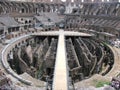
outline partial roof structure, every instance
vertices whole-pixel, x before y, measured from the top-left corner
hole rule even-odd
[[[3,16],[1,17],[0,18],[0,23],[1,23],[0,27],[3,26],[1,27],[5,26],[10,27],[18,26],[18,24],[13,17],[7,16]]]
[[[39,13],[40,15],[39,16],[35,16],[35,18],[43,24],[46,25],[53,25],[53,24],[61,22],[63,19],[62,17],[59,17],[57,13],[49,13],[45,12],[47,13]]]

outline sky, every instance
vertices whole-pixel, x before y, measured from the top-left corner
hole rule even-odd
[[[61,1],[65,1],[67,0],[63,0]]]
[[[62,0],[63,2],[67,0]],[[75,0],[70,0],[73,2]]]
[[[64,2],[67,0],[60,0]],[[50,0],[52,1],[54,0]]]
[[[67,0],[60,0],[64,2]],[[75,0],[70,0],[73,2]],[[52,1],[54,0],[50,0]]]

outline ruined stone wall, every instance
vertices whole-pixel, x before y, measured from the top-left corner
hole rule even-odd
[[[0,1],[1,2],[0,5],[1,5],[0,8],[1,9],[0,14],[3,15],[9,14],[10,15],[15,16],[19,16],[20,13],[22,17],[22,15],[25,16],[33,16],[33,15],[38,13],[41,12],[49,12],[54,10],[52,9],[57,9],[58,11],[60,7],[65,5],[61,4],[63,3],[56,2],[51,4],[48,0],[47,1],[43,0],[44,1],[36,3],[32,2],[20,2],[10,1],[12,2],[8,1]],[[47,10],[47,6],[50,10],[49,11]],[[50,8],[51,7],[53,8]]]
[[[87,77],[89,77],[96,73],[101,73],[99,74],[103,75],[107,74],[110,70],[110,66],[111,68],[113,64],[113,62],[115,60],[111,59],[113,61],[110,61],[109,55],[113,55],[112,52],[108,51],[111,50],[105,47],[107,46],[103,46],[105,45],[101,43],[103,42],[99,42],[95,40],[86,38],[75,38],[73,39],[69,38],[67,39],[66,39],[67,55],[68,63],[70,70],[70,75],[73,81],[76,82],[83,79]],[[102,70],[103,67],[104,67],[106,68]],[[109,64],[110,62],[111,64],[111,65]]]

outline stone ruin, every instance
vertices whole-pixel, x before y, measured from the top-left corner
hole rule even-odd
[[[66,51],[68,66],[69,76],[71,79],[71,81],[73,84],[85,79],[90,78],[92,75],[97,74],[106,75],[111,69],[114,63],[113,53],[112,52],[109,48],[108,46],[107,46],[101,41],[96,40],[96,39],[84,37],[67,37],[65,38],[66,46]],[[26,44],[21,45],[21,47],[17,47],[13,52],[13,60],[10,61],[12,62],[9,62],[10,65],[13,70],[20,75],[26,72],[27,73],[33,77],[42,81],[47,82],[51,85],[52,85],[52,80],[53,82],[55,64],[56,56],[57,49],[58,37],[53,36],[49,37],[41,36],[36,36],[31,39],[28,39],[26,43]],[[8,54],[8,58],[9,60],[9,56]]]

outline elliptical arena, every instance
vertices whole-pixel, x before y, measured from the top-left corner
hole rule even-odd
[[[120,70],[119,51],[120,53],[120,40],[119,42],[120,34],[120,4],[118,0],[73,0],[75,1],[67,0],[64,2],[57,0],[50,1],[50,0],[19,1],[1,0],[0,3],[0,64],[0,90],[84,90],[80,88],[86,87],[86,89],[90,86],[94,86],[95,80],[97,81],[101,80],[109,82],[115,77],[119,80]]]

